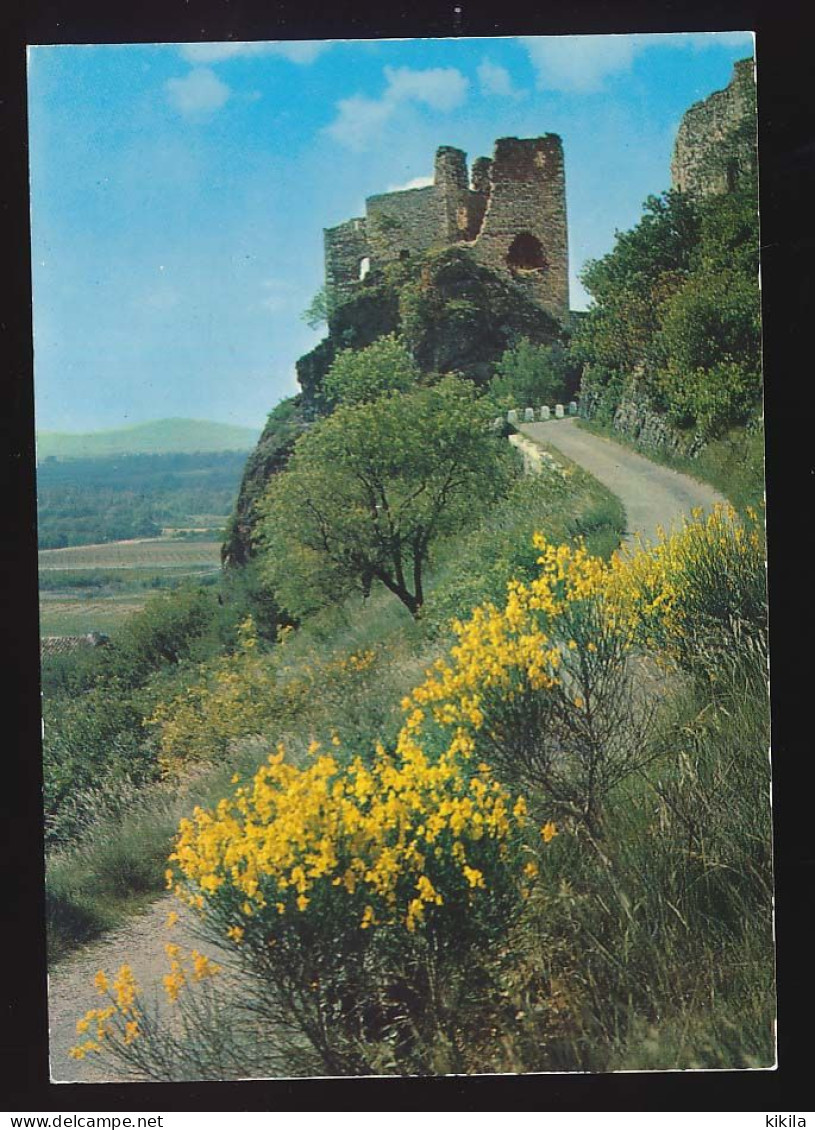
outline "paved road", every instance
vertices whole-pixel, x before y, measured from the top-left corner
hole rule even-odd
[[[658,525],[669,531],[698,506],[707,512],[717,503],[725,503],[726,499],[712,488],[688,476],[657,464],[611,440],[599,437],[577,426],[573,418],[520,425],[521,432],[532,440],[541,441],[559,450],[571,460],[583,467],[621,500],[627,516],[626,541],[639,533],[645,542],[656,540]]]

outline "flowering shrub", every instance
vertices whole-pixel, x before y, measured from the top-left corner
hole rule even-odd
[[[198,808],[181,824],[167,872],[167,885],[199,914],[221,945],[236,955],[253,981],[252,1008],[299,1055],[305,1037],[321,1069],[337,1074],[466,1070],[468,1038],[488,1016],[512,951],[512,938],[526,907],[550,905],[539,867],[563,817],[592,842],[604,869],[612,866],[602,847],[608,793],[652,758],[650,697],[634,684],[636,653],[652,649],[670,663],[684,665],[726,649],[746,626],[759,631],[764,623],[763,569],[759,532],[723,507],[647,547],[603,561],[581,547],[553,546],[537,534],[538,576],[510,582],[504,607],[487,602],[454,626],[458,642],[403,702],[404,720],[392,750],[378,743],[370,756],[344,752],[337,734],[327,752],[315,741],[303,766],[287,761],[282,743],[257,773],[209,811]],[[144,1024],[122,976],[115,1001],[84,1019],[97,1027],[97,1045],[113,1025],[119,1050],[129,1049]],[[195,954],[190,968],[170,946],[171,968],[163,987],[173,1001],[200,972]],[[323,663],[352,681],[370,674],[376,657],[369,650]],[[240,662],[254,672],[251,639]],[[239,703],[222,681],[223,702]]]
[[[87,1037],[68,1051],[74,1059],[82,1059],[90,1052],[100,1052],[105,1044],[115,1041],[128,1048],[141,1034],[139,1024],[142,1014],[137,1002],[139,989],[129,965],[122,965],[116,977],[110,982],[106,974],[100,970],[95,977],[95,985],[100,996],[106,997],[108,1002],[105,1006],[90,1010],[76,1023],[77,1034]]]
[[[660,538],[654,546],[639,549],[636,553],[616,556],[609,575],[607,602],[632,639],[688,670],[713,672],[726,657],[735,655],[743,636],[751,637],[759,646],[766,644],[767,608],[763,538],[756,511],[748,509],[746,522],[742,522],[730,506],[717,505],[705,519],[700,510],[693,511],[693,521],[686,521],[678,532]]]
[[[602,799],[614,785],[643,763],[644,737],[650,712],[637,704],[630,692],[631,676],[626,662],[632,640],[604,600],[613,566],[588,554],[583,546],[552,545],[536,534],[539,573],[531,582],[511,581],[503,609],[488,604],[476,609],[468,621],[454,624],[458,640],[447,661],[441,660],[404,704],[407,711],[427,710],[427,719],[419,725],[427,733],[452,726],[463,727],[481,755],[508,779],[518,782],[549,811],[554,806],[596,834],[599,830]]]
[[[468,920],[482,928],[488,918],[507,910],[496,906],[495,885],[511,856],[514,829],[525,822],[524,802],[513,803],[485,765],[470,767],[471,745],[462,733],[438,758],[428,757],[405,730],[393,758],[380,745],[370,765],[357,756],[344,768],[333,755],[320,755],[304,770],[286,763],[282,746],[247,786],[240,786],[233,797],[220,802],[214,814],[197,809],[191,820],[183,820],[167,879],[178,893],[225,924],[230,937],[241,944],[283,942],[303,915],[320,916],[339,907],[353,928],[366,929],[376,925],[399,926],[412,934],[420,926],[440,935],[445,916],[436,909],[453,904],[469,910]],[[492,897],[478,896],[491,883]]]
[[[128,965],[123,965],[112,979],[101,969],[94,978],[96,990],[106,1003],[88,1011],[77,1021],[76,1030],[82,1039],[68,1051],[72,1058],[81,1060],[91,1053],[115,1063],[136,1078],[194,1078],[199,1073],[208,1074],[201,1060],[213,1062],[213,1047],[203,1047],[200,1037],[201,1029],[213,1027],[215,1015],[224,1016],[222,995],[218,995],[214,988],[223,967],[195,949],[185,952],[179,945],[167,944],[165,950],[169,960],[169,970],[162,980],[164,1001],[146,998]],[[227,1049],[217,1048],[218,1068],[223,1075],[225,1066],[236,1067]]]
[[[168,884],[203,915],[225,943],[233,942],[247,967],[262,978],[270,1010],[286,1002],[278,1017],[280,1024],[298,1023],[329,1069],[355,1073],[371,1065],[358,1049],[398,1031],[397,1042],[443,1021],[454,979],[440,975],[506,934],[521,907],[530,871],[524,872],[523,833],[528,823],[524,800],[514,800],[484,764],[474,764],[470,739],[461,731],[437,755],[423,751],[406,725],[391,755],[380,744],[370,762],[355,755],[345,763],[313,746],[311,763],[302,769],[288,763],[280,746],[251,780],[209,813],[199,809],[182,823],[168,871]],[[478,983],[475,959],[470,963],[471,989]]]
[[[210,760],[226,752],[232,740],[260,733],[271,720],[276,703],[275,694],[276,678],[268,658],[258,652],[258,640],[253,619],[249,617],[239,626],[239,645],[235,653],[218,659],[214,664],[203,664],[199,669],[200,679],[168,702],[160,704],[145,724],[159,728],[159,763],[165,776],[175,772],[191,761]]]

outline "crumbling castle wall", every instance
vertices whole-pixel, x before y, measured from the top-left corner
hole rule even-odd
[[[372,196],[366,201],[368,242],[371,261],[378,267],[427,249],[439,238],[439,218],[438,191],[435,186]]]
[[[568,244],[566,218],[564,162],[561,138],[548,134],[532,140],[505,138],[497,141],[490,171],[490,193],[480,232],[473,244],[476,260],[491,269],[509,274],[544,309],[564,323],[568,315]]]
[[[494,158],[477,158],[469,180],[465,152],[445,145],[436,152],[433,186],[376,195],[366,200],[366,215],[325,231],[326,283],[329,305],[334,307],[354,293],[369,271],[437,247],[460,245],[471,247],[478,263],[511,278],[535,302],[561,322],[568,318],[568,257],[563,153],[560,138],[550,134],[534,139],[503,138],[496,142]]]
[[[756,97],[753,59],[749,58],[735,62],[732,79],[728,86],[691,107],[684,115],[677,134],[671,165],[672,184],[675,190],[703,196],[731,191],[748,174],[755,171],[757,163],[756,142]]]
[[[369,257],[369,251],[366,220],[359,218],[355,218],[324,232],[325,268],[326,291],[333,303],[339,303],[352,294],[356,285],[360,280],[363,261]]]

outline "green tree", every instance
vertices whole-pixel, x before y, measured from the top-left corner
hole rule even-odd
[[[697,207],[691,198],[672,192],[659,196],[646,199],[644,217],[634,229],[616,235],[614,249],[603,258],[587,263],[580,278],[595,303],[578,325],[573,341],[573,352],[576,358],[605,373],[630,372],[648,363],[650,345],[659,327],[661,307],[680,287],[691,273],[693,256],[699,242],[700,220]]]
[[[287,470],[274,478],[261,505],[260,537],[265,574],[280,602],[296,616],[357,589],[367,596],[374,581],[380,581],[417,618],[424,600],[423,573],[432,545],[442,536],[465,524],[479,507],[505,490],[511,464],[502,444],[488,432],[483,410],[470,383],[450,377],[431,387],[396,393],[373,402],[342,406],[299,439]]]
[[[366,403],[393,392],[406,392],[417,384],[420,374],[419,369],[402,341],[394,333],[379,338],[369,346],[360,350],[346,349],[338,354],[326,375],[321,392],[321,398],[326,407],[333,408],[340,404],[353,405]]]
[[[489,393],[499,406],[510,408],[535,406],[545,403],[555,403],[569,398],[577,387],[578,373],[563,345],[538,345],[523,337],[518,344],[505,352],[496,367],[496,373],[490,383]]]
[[[581,386],[584,393],[596,393],[595,411],[600,418],[610,418],[623,396],[644,392],[653,407],[666,413],[675,424],[710,438],[747,419],[760,396],[760,310],[758,284],[758,234],[755,178],[746,177],[733,191],[699,200],[675,193],[647,200],[645,217],[632,231],[618,235],[612,253],[587,265],[582,277],[595,302],[576,328],[572,352],[585,363]]]
[[[316,329],[321,325],[326,324],[328,320],[329,310],[329,304],[327,291],[324,285],[315,293],[308,306],[303,312],[301,316],[302,320],[312,329]]]

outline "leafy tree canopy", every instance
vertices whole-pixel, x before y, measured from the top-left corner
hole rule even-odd
[[[286,471],[274,477],[261,507],[260,537],[264,572],[277,597],[295,616],[357,590],[367,596],[375,579],[396,595],[415,617],[423,605],[423,574],[432,546],[439,538],[467,522],[480,507],[505,489],[511,465],[507,451],[486,427],[484,405],[478,402],[470,383],[449,376],[434,386],[393,393],[374,402],[343,405],[300,439]]]
[[[746,419],[760,396],[760,319],[758,281],[758,234],[755,178],[745,178],[734,191],[701,199],[673,192],[647,200],[643,219],[632,231],[617,235],[614,249],[606,256],[587,265],[581,278],[595,301],[576,329],[572,347],[574,357],[584,363],[583,391],[602,389],[617,403],[627,382],[635,381],[676,425],[696,429],[709,438]]]
[[[420,376],[419,369],[401,339],[393,334],[381,337],[365,348],[357,350],[347,349],[340,352],[332,364],[324,380],[322,391],[322,399],[326,406],[351,405],[366,403],[393,392],[406,392],[415,386]]]
[[[552,404],[569,398],[577,387],[578,372],[566,349],[561,344],[547,345],[536,344],[523,337],[518,344],[505,352],[496,367],[496,374],[490,383],[489,393],[499,407],[514,408]]]

